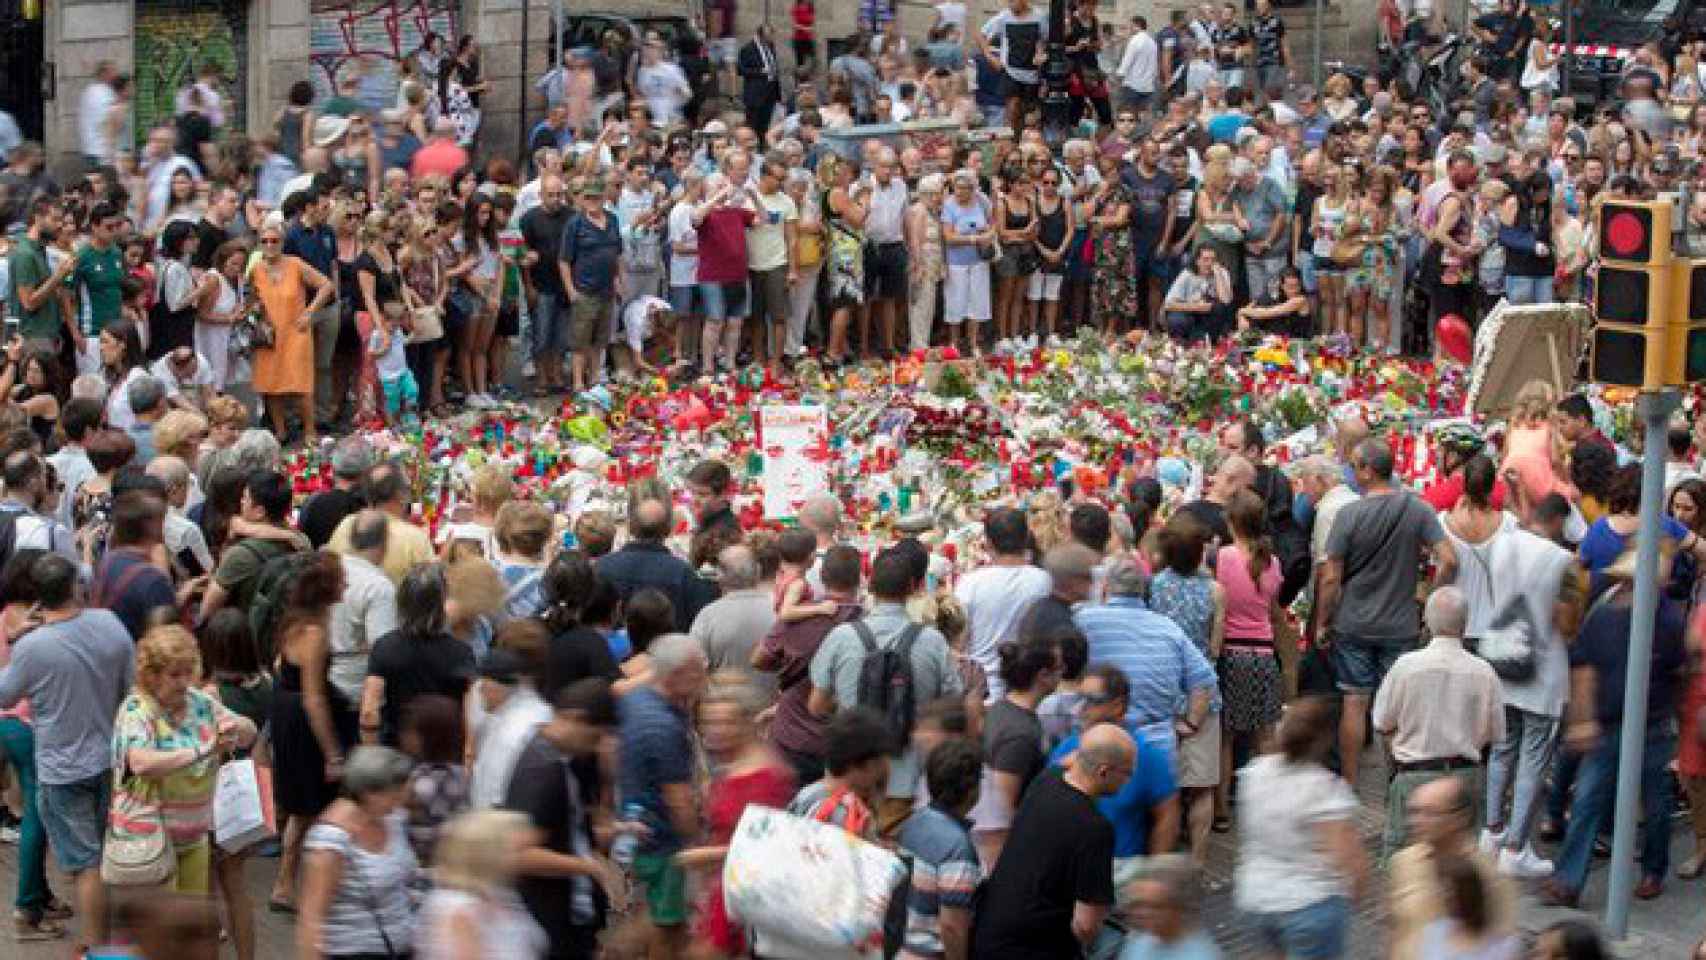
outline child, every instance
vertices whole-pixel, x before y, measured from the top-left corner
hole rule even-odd
[[[830,616],[837,611],[839,605],[829,600],[812,603],[813,592],[805,577],[816,555],[816,535],[803,529],[792,529],[783,533],[779,539],[778,546],[781,556],[781,569],[777,578],[773,596],[777,618],[784,622],[793,623],[815,616]]]
[[[391,426],[399,415],[407,413],[410,423],[414,421],[419,402],[418,384],[408,366],[404,354],[406,321],[400,303],[386,303],[383,308],[384,319],[376,324],[368,341],[368,354],[373,358],[374,368],[382,389],[384,401],[381,413],[387,426]]]
[[[656,638],[674,631],[674,612],[672,603],[666,594],[656,588],[644,588],[635,592],[624,604],[623,613],[630,650],[630,656],[619,664],[624,678],[616,682],[611,689],[619,696],[652,680],[652,661],[647,649]]]

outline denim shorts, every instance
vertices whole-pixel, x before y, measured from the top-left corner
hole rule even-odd
[[[697,285],[673,286],[668,288],[668,298],[672,311],[678,316],[696,316],[700,312],[697,308],[702,305],[703,297]]]
[[[567,303],[565,294],[543,293],[538,296],[531,316],[530,347],[530,356],[539,357],[554,353],[561,354],[567,347]]]
[[[1329,654],[1337,686],[1341,692],[1351,694],[1371,694],[1376,690],[1399,656],[1413,648],[1414,642],[1371,641],[1341,635],[1334,638]]]
[[[747,282],[741,281],[726,283],[706,282],[698,283],[698,289],[704,310],[705,318],[712,321],[746,318],[750,312],[750,300]]]
[[[1347,898],[1336,896],[1295,910],[1277,913],[1246,912],[1247,921],[1253,932],[1269,952],[1283,955],[1288,960],[1333,960],[1343,955],[1351,916],[1351,907]]]
[[[38,810],[51,847],[62,870],[71,873],[98,868],[108,814],[112,778],[110,773],[103,774],[66,784],[39,784],[37,800]]]

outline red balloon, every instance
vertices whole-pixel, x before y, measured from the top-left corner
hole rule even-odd
[[[1436,339],[1445,354],[1461,363],[1470,363],[1473,355],[1473,335],[1466,321],[1458,314],[1446,314],[1440,318],[1436,327]]]

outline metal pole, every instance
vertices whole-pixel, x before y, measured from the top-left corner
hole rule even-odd
[[[1677,391],[1670,389],[1642,394],[1637,405],[1645,423],[1645,436],[1634,599],[1619,745],[1614,834],[1605,925],[1611,937],[1620,941],[1626,936],[1635,877],[1635,839],[1648,706],[1648,684],[1658,597],[1658,571],[1660,528],[1664,490],[1664,454],[1669,416],[1680,405]]]
[[[1561,58],[1561,96],[1570,96],[1574,63],[1575,27],[1575,5],[1573,0],[1560,0],[1564,18],[1564,52]]]
[[[554,58],[551,69],[561,69],[563,62],[562,36],[564,28],[562,0],[553,0],[552,34],[553,38],[552,46]],[[575,131],[576,136],[581,132]]]
[[[1312,35],[1311,85],[1315,88],[1318,97],[1322,82],[1322,54],[1324,23],[1324,12],[1325,0],[1315,0]]]

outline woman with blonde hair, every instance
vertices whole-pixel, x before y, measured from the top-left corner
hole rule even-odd
[[[451,545],[460,542],[472,543],[475,554],[495,564],[498,554],[498,544],[495,531],[499,511],[515,497],[515,485],[509,469],[497,464],[487,464],[474,472],[468,483],[468,496],[472,503],[473,515],[471,519],[446,524],[439,532],[440,559],[448,557]]]
[[[199,688],[202,665],[197,639],[185,629],[176,625],[155,627],[144,634],[137,646],[136,687],[120,706],[114,728],[113,757],[120,774],[114,789],[109,828],[118,836],[144,836],[163,828],[176,858],[172,889],[182,893],[206,894],[209,890],[214,789],[220,753],[251,745],[257,732],[253,722],[226,709],[217,699]]]
[[[1348,333],[1350,328],[1347,292],[1347,272],[1351,264],[1339,257],[1353,250],[1360,258],[1360,247],[1348,244],[1360,178],[1357,167],[1351,164],[1337,165],[1328,164],[1322,170],[1325,192],[1314,201],[1313,236],[1312,250],[1315,262],[1325,331],[1332,334]]]
[[[1555,390],[1548,381],[1533,379],[1523,386],[1514,400],[1504,444],[1505,455],[1499,473],[1519,496],[1523,505],[1533,506],[1553,492],[1568,492],[1565,470],[1563,441],[1550,419],[1558,398]]]
[[[524,960],[543,956],[549,941],[519,898],[514,887],[519,855],[526,847],[532,828],[526,815],[512,811],[491,809],[465,813],[446,825],[438,841],[432,874],[434,888],[421,905],[416,960]]]
[[[427,333],[419,329],[419,318],[425,313],[436,317],[438,321],[437,335],[410,343],[407,349],[409,365],[424,392],[423,405],[438,417],[451,411],[445,406],[443,387],[449,356],[445,341],[443,321],[449,286],[438,253],[438,247],[448,240],[429,214],[410,220],[406,242],[398,254],[397,262],[402,282],[400,292],[405,306],[416,319],[416,338]]]
[[[302,422],[305,442],[310,446],[318,442],[314,398],[315,382],[315,348],[311,317],[330,302],[337,292],[333,282],[300,259],[283,253],[284,227],[282,218],[269,217],[260,230],[259,241],[262,257],[249,273],[263,310],[276,335],[272,346],[255,350],[253,361],[253,389],[264,398],[275,436],[287,438],[286,402],[294,404]]]
[[[1059,494],[1052,490],[1042,490],[1032,497],[1026,510],[1027,524],[1031,534],[1032,546],[1039,563],[1050,550],[1067,542],[1069,535],[1063,503]]]

